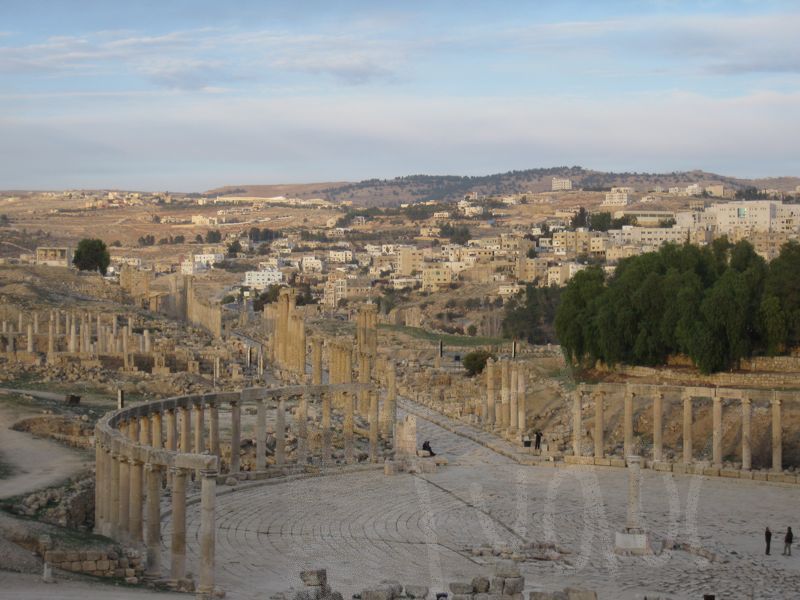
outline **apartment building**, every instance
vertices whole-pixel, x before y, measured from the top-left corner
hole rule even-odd
[[[551,191],[567,191],[572,190],[572,182],[570,178],[553,177],[551,183]]]
[[[404,247],[399,249],[398,254],[398,266],[397,270],[399,275],[404,276],[409,276],[421,270],[423,265],[424,255],[423,250],[412,247]]]
[[[267,270],[249,271],[245,273],[244,285],[260,290],[262,290],[272,285],[280,285],[283,281],[283,273],[276,269],[265,269]]]
[[[428,291],[435,291],[450,284],[453,280],[453,273],[450,267],[440,263],[438,264],[432,264],[424,266],[422,270],[422,289]]]
[[[604,201],[602,202],[602,206],[606,207],[619,206],[627,206],[633,202],[631,196],[634,192],[633,188],[627,187],[612,187],[610,192],[606,193]]]

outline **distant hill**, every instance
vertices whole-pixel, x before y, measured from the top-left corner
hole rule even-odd
[[[573,187],[598,190],[616,186],[629,186],[643,193],[657,186],[665,188],[696,183],[703,185],[719,184],[736,189],[752,186],[762,189],[769,188],[793,192],[800,183],[800,177],[789,177],[754,179],[735,178],[698,170],[666,173],[608,172],[595,171],[576,166],[531,169],[480,176],[415,175],[386,179],[372,179],[354,183],[328,183],[262,186],[256,185],[231,186],[209,191],[207,195],[226,194],[233,195],[319,197],[338,202],[349,201],[361,206],[383,206],[432,200],[456,200],[471,192],[487,195],[550,191],[552,177],[569,177],[573,182]]]

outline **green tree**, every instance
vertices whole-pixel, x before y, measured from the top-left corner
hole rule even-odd
[[[278,298],[281,287],[280,285],[272,284],[257,297],[253,301],[253,308],[254,312],[259,313],[263,310],[264,305],[276,302]]]
[[[104,242],[99,239],[89,239],[87,238],[80,241],[73,255],[73,263],[79,270],[88,271],[98,271],[104,276],[110,263],[110,255]]]
[[[220,230],[209,230],[206,234],[205,238],[205,242],[210,244],[211,243],[218,243],[222,240],[222,236]]]
[[[493,354],[487,351],[481,350],[476,350],[465,355],[462,360],[462,363],[467,372],[467,375],[471,377],[482,373],[489,358],[494,358]]]
[[[598,353],[596,343],[595,304],[599,296],[603,293],[604,285],[604,276],[602,270],[596,267],[592,267],[577,273],[570,281],[568,286],[563,290],[559,307],[555,320],[555,328],[563,350],[568,359],[577,363],[582,361],[586,356],[597,357]]]
[[[235,240],[229,244],[227,248],[227,252],[229,257],[236,257],[237,254],[242,251],[242,246],[239,240]]]

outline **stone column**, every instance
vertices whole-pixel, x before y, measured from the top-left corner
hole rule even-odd
[[[119,541],[126,543],[129,541],[130,533],[130,489],[131,469],[127,457],[119,456],[119,478],[118,509],[118,531]]]
[[[264,471],[266,467],[266,408],[264,399],[258,399],[257,404],[256,431],[256,471]]]
[[[370,358],[367,354],[363,352],[359,354],[359,368],[358,379],[359,383],[366,384],[370,383],[371,366],[371,362]],[[358,395],[359,399],[359,414],[363,417],[367,417],[369,413],[369,407],[370,399],[368,390],[364,389],[359,391]]]
[[[624,393],[624,457],[632,455],[633,451],[634,436],[633,429],[633,403],[635,395],[630,389],[630,387],[626,385]]]
[[[186,553],[186,481],[188,470],[181,468],[171,468],[172,482],[171,498],[172,508],[171,522],[172,526],[171,545],[171,580],[185,579]]]
[[[628,531],[641,529],[639,513],[640,499],[641,456],[627,456],[628,472],[628,504],[626,528]]]
[[[194,453],[201,454],[205,451],[204,436],[204,407],[200,399],[193,404],[192,411],[194,421],[193,425],[194,435]]]
[[[326,391],[322,393],[321,421],[322,453],[321,459],[324,465],[331,462],[332,452],[331,412],[331,392]]]
[[[517,405],[518,415],[517,419],[519,432],[524,433],[527,429],[527,390],[525,374],[521,364],[520,366],[519,364],[518,372]]]
[[[369,393],[369,449],[370,462],[374,463],[379,463],[378,446],[378,396],[376,391],[372,390]]]
[[[576,457],[581,456],[582,452],[581,446],[582,434],[582,393],[579,389],[573,392],[573,453]]]
[[[136,460],[132,460],[130,466],[130,501],[129,503],[130,515],[129,527],[130,531],[130,541],[136,544],[143,542],[142,516],[143,502],[142,490],[143,476],[143,464]]]
[[[782,472],[782,439],[781,416],[781,400],[775,391],[771,402],[772,412],[772,425],[771,429],[772,441],[772,468],[773,472]]]
[[[27,325],[27,353],[33,353],[34,351],[33,325],[29,322]]]
[[[722,464],[722,409],[721,400],[723,399],[714,392],[712,399],[712,462],[714,468],[721,468]]]
[[[152,427],[151,443],[153,447],[158,449],[163,448],[162,414],[160,412],[156,412],[151,415],[151,429]]]
[[[39,328],[39,316],[38,312],[34,312],[33,315],[33,332],[38,335],[40,333]]]
[[[751,470],[752,455],[751,452],[751,399],[744,394],[741,401],[742,413],[742,470],[748,471]]]
[[[231,446],[230,473],[237,474],[240,470],[241,427],[241,401],[231,401]]]
[[[144,332],[144,352],[149,354],[152,350],[151,338],[149,329],[145,329]]]
[[[219,411],[216,402],[212,402],[209,406],[209,449],[210,453],[218,457],[219,460],[220,454],[219,420]]]
[[[494,359],[490,357],[486,362],[486,393],[485,402],[482,408],[481,415],[483,422],[491,424],[494,423]]]
[[[77,349],[77,336],[75,328],[75,324],[73,320],[70,326],[69,338],[68,347],[68,351],[72,354],[76,353]]]
[[[175,409],[168,409],[166,413],[167,417],[166,438],[166,449],[173,451],[177,450],[177,422]]]
[[[684,464],[692,464],[693,460],[692,435],[692,422],[693,418],[692,414],[693,410],[691,393],[688,391],[683,391],[683,460]]]
[[[354,395],[350,392],[344,392],[343,396],[344,404],[344,413],[343,428],[344,446],[345,460],[348,465],[355,461],[353,436],[354,422]]]
[[[120,468],[121,464],[119,455],[112,449],[111,460],[111,478],[109,522],[108,536],[117,541],[121,541],[120,528],[119,529],[120,517],[120,493],[121,477]]]
[[[215,547],[215,514],[216,481],[217,471],[203,471],[201,472],[200,541],[200,552],[198,596],[205,598],[211,598],[214,591]]]
[[[116,534],[115,512],[117,508],[118,498],[115,503],[114,495],[115,489],[118,494],[118,471],[116,471],[116,484],[115,477],[116,461],[110,447],[105,449],[105,458],[104,463],[106,487],[103,493],[105,520],[103,526],[102,535],[113,539]]]
[[[312,385],[322,385],[322,340],[315,336],[312,340]]]
[[[509,388],[509,362],[506,360],[501,360],[500,364],[501,372],[501,418],[500,427],[504,429],[509,426],[509,409],[508,407],[510,399]]]
[[[604,458],[604,392],[594,392],[595,410],[594,437],[594,454],[595,458]]]
[[[303,465],[307,464],[308,452],[308,437],[307,426],[308,400],[306,394],[302,394],[295,414],[297,437],[297,446],[296,455],[298,464]]]
[[[658,462],[662,461],[663,453],[663,444],[662,440],[663,424],[663,393],[657,391],[653,397],[653,461]]]
[[[382,428],[382,434],[385,439],[390,439],[393,434],[396,417],[396,369],[393,361],[389,361],[386,367],[387,393],[384,403],[384,409],[381,416]]]
[[[97,436],[95,439],[95,506],[94,533],[102,533],[105,518],[103,501],[102,496],[103,490],[107,488],[108,484],[104,477],[105,472],[103,467],[104,451]]]
[[[131,365],[130,360],[129,352],[128,337],[127,333],[123,333],[122,338],[123,365],[126,370],[130,368]]]
[[[275,458],[275,462],[277,466],[283,466],[285,462],[286,425],[285,418],[285,402],[284,398],[280,398],[278,404],[276,416],[276,420],[275,433],[276,437]]]
[[[147,546],[146,571],[149,577],[161,578],[160,561],[161,547],[160,508],[161,468],[157,465],[147,462],[145,469],[147,480],[147,531],[146,540]]]
[[[47,351],[49,356],[52,356],[55,352],[55,341],[54,324],[53,320],[48,323],[48,349]]]
[[[178,408],[180,415],[180,451],[183,453],[191,453],[191,427],[189,415],[189,407],[182,406]]]
[[[510,380],[509,403],[509,415],[510,419],[509,424],[510,431],[515,432],[518,430],[518,389],[519,366],[517,362],[513,362],[510,366]]]

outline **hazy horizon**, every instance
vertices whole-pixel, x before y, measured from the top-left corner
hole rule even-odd
[[[657,0],[642,2],[513,2],[490,6],[475,2],[409,3],[386,7],[363,2],[289,4],[251,1],[230,6],[208,1],[109,3],[97,1],[42,2],[32,11],[29,3],[8,0],[0,8],[0,189],[102,188],[198,191],[229,185],[381,179],[417,173],[479,175],[550,165],[584,165],[595,170],[666,172],[697,169],[743,178],[800,176],[800,65],[797,36],[800,8],[793,2],[688,2]]]

